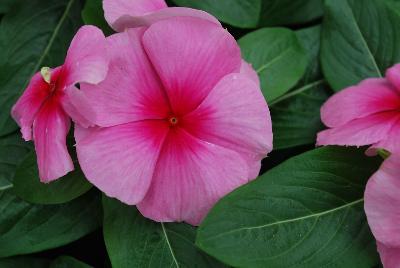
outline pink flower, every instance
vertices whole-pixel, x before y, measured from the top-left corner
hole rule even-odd
[[[207,20],[216,24],[220,25],[219,21],[214,17],[206,12],[194,9],[182,7],[174,7],[168,8],[168,7],[164,0],[103,0],[103,7],[106,20],[111,27],[118,32],[121,32],[128,28],[132,28],[144,26],[149,26],[153,23],[162,20],[175,17],[192,17]]]
[[[373,145],[368,152],[370,154],[374,153],[376,148],[383,148],[393,153],[400,152],[400,139],[398,139],[400,132],[400,63],[389,69],[386,74],[386,78],[375,78],[367,79],[356,85],[343,90],[333,96],[325,103],[321,109],[321,119],[330,129],[320,132],[317,139],[317,145],[343,145],[354,146]]]
[[[33,76],[27,88],[12,109],[11,115],[19,125],[24,139],[28,141],[32,139],[32,126],[33,128],[33,139],[36,151],[40,180],[44,182],[50,182],[66,174],[74,169],[72,161],[66,146],[66,139],[70,126],[70,117],[85,125],[88,123],[70,102],[69,92],[77,91],[74,85],[79,82],[97,83],[105,78],[108,68],[108,59],[104,56],[105,50],[105,38],[100,30],[92,26],[84,26],[78,32],[70,45],[64,65],[52,69],[44,68]]]
[[[396,268],[400,267],[400,181],[400,159],[399,155],[392,155],[384,162],[379,170],[372,176],[368,182],[365,193],[365,210],[370,227],[377,241],[378,250],[385,268]]]
[[[260,169],[260,162],[272,148],[272,132],[269,110],[259,88],[257,75],[252,68],[241,60],[240,50],[233,37],[221,27],[208,21],[195,18],[170,18],[153,24],[148,28],[136,28],[112,35],[107,40],[111,59],[109,72],[105,80],[96,86],[81,83],[81,90],[95,112],[95,116],[89,116],[98,128],[77,128],[75,132],[79,162],[88,180],[109,196],[131,205],[136,204],[143,215],[157,221],[185,221],[197,226],[217,200],[234,189],[256,177]]]

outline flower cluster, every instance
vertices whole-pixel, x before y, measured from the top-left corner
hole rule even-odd
[[[186,8],[168,8],[162,0],[148,1],[105,0],[103,4],[107,21],[118,32],[106,38],[99,29],[92,26],[85,26],[80,29],[71,43],[64,65],[53,69],[44,68],[33,77],[27,89],[12,109],[12,115],[20,126],[25,140],[34,140],[41,182],[49,182],[57,179],[74,169],[66,145],[66,137],[69,131],[71,118],[75,125],[76,149],[80,166],[88,180],[107,195],[118,199],[127,204],[136,205],[143,215],[157,221],[184,221],[197,226],[215,202],[227,193],[257,177],[262,160],[272,149],[272,136],[271,121],[267,104],[261,92],[257,75],[250,65],[242,60],[240,50],[235,40],[214,17],[202,11]]]

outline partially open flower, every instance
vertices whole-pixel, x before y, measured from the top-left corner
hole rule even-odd
[[[357,146],[372,145],[368,153],[373,154],[377,148],[383,148],[390,152],[400,152],[400,113],[400,65],[395,65],[387,71],[386,78],[372,78],[364,80],[360,84],[344,89],[332,97],[325,103],[321,109],[321,118],[324,124],[331,128],[318,133],[317,145],[340,145]]]
[[[272,148],[272,134],[270,114],[264,98],[261,93],[255,72],[248,64],[242,62],[239,48],[233,37],[219,25],[197,18],[179,17],[156,22],[148,28],[134,28],[108,37],[108,45],[111,56],[110,69],[106,79],[97,86],[82,84],[81,89],[97,116],[90,118],[99,127],[91,128],[78,127],[75,133],[79,161],[86,176],[90,181],[109,196],[114,197],[128,204],[136,204],[143,215],[157,221],[184,221],[197,225],[217,200],[240,185],[244,184],[258,175],[261,161]]]
[[[84,26],[78,32],[72,41],[64,64],[54,69],[46,67],[34,75],[24,93],[13,107],[11,114],[19,125],[24,139],[28,141],[32,139],[32,126],[33,128],[33,139],[36,151],[40,178],[42,182],[50,182],[73,170],[73,164],[66,146],[66,139],[70,126],[70,117],[84,125],[89,123],[71,103],[68,92],[76,91],[75,84],[81,82],[96,84],[105,78],[108,68],[108,59],[105,55],[105,38],[102,31],[92,26]]]

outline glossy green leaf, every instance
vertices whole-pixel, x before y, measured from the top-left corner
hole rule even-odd
[[[16,171],[13,183],[14,184],[13,191],[19,197],[29,202],[41,204],[54,204],[65,203],[80,196],[88,191],[92,186],[87,180],[79,167],[79,164],[75,161],[75,170],[62,177],[57,180],[47,184],[41,183],[39,178],[36,157],[35,153],[33,152],[28,155]]]
[[[70,243],[95,230],[101,225],[101,204],[98,193],[93,191],[71,202],[60,205],[34,205],[24,201],[7,191],[0,191],[0,258],[5,257],[36,252],[61,246]]]
[[[106,246],[113,268],[152,267],[224,267],[213,259],[205,254],[201,253],[194,244],[195,234],[195,228],[186,224],[158,223],[145,218],[141,215],[135,207],[123,204],[117,200],[103,197],[104,217],[103,227]]]
[[[320,106],[326,101],[330,95],[330,91],[327,87],[323,80],[320,80],[306,85],[289,93],[270,104],[270,107],[272,122],[274,137],[273,141],[275,150],[308,144],[315,144],[316,140],[316,135],[320,130],[325,129],[320,119]]]
[[[389,4],[389,1],[383,0],[328,0],[326,3],[326,9],[323,23],[321,61],[325,77],[333,89],[337,91],[349,86],[357,83],[366,78],[383,76],[387,68],[400,61],[400,46],[398,45],[400,38],[400,13]]]
[[[177,5],[190,7],[207,11],[215,16],[220,20],[231,25],[242,28],[254,28],[260,26],[285,25],[302,23],[313,20],[321,16],[323,11],[322,6],[323,0],[200,0],[173,0]]]
[[[21,137],[19,132],[0,138],[0,189],[11,186],[11,182],[14,176],[16,168],[24,159],[27,154],[31,151],[31,144],[24,141]]]
[[[253,66],[260,78],[262,91],[267,101],[272,101],[286,92],[296,84],[302,77],[306,70],[307,64],[307,57],[294,32],[288,29],[282,28],[265,28],[247,34],[238,41],[241,48],[243,58]]]
[[[102,6],[102,0],[86,0],[85,6],[84,7],[82,11],[82,18],[85,24],[90,25],[94,25],[102,29],[105,34],[111,34],[113,31],[109,26],[104,17],[104,12]]]
[[[72,257],[66,256],[62,256],[60,257],[59,257],[52,262],[49,268],[90,268],[92,267]]]
[[[34,73],[38,71],[42,66],[46,66],[55,67],[63,63],[66,51],[73,36],[78,26],[81,25],[80,12],[80,0],[32,0],[28,1],[22,0],[17,0],[13,7],[12,11],[6,14],[1,21],[0,26],[0,105],[1,109],[0,116],[0,136],[11,132],[17,129],[16,125],[10,117],[10,111],[12,106],[26,87]]]
[[[50,260],[39,258],[32,257],[28,257],[22,256],[24,257],[15,257],[0,259],[0,267],[3,268],[48,268],[50,264]]]
[[[363,196],[365,183],[381,163],[379,159],[366,157],[363,149],[326,147],[313,150],[292,158],[267,172],[251,183],[238,189],[222,199],[210,212],[199,228],[196,243],[203,250],[222,261],[236,267],[271,267],[278,268],[294,267],[298,268],[343,267],[361,268],[372,267],[378,262],[375,243],[369,229],[363,209]]]

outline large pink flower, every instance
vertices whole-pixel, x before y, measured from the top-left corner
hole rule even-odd
[[[66,146],[66,137],[70,127],[70,117],[84,125],[89,123],[72,104],[68,96],[70,92],[76,91],[75,84],[79,82],[97,83],[105,78],[108,68],[108,59],[105,54],[106,39],[100,30],[92,26],[84,26],[78,32],[72,41],[64,65],[53,69],[44,68],[33,76],[27,88],[12,109],[12,116],[19,125],[24,139],[28,141],[32,139],[32,126],[33,128],[33,139],[36,151],[40,178],[42,182],[50,182],[73,170],[73,165]]]
[[[220,25],[219,21],[214,17],[206,12],[200,10],[182,7],[174,7],[168,8],[168,7],[164,0],[103,0],[103,7],[106,20],[111,27],[118,32],[121,32],[128,28],[132,28],[144,26],[149,26],[153,23],[162,20],[175,17],[192,17],[207,20],[216,24]]]
[[[378,250],[385,268],[396,268],[400,267],[400,181],[400,156],[396,154],[391,156],[384,162],[379,170],[372,176],[368,182],[365,193],[365,210],[369,224],[374,235],[377,240]]]
[[[260,90],[256,74],[250,66],[242,62],[239,48],[233,37],[222,27],[202,19],[183,17],[169,19],[154,23],[148,28],[136,28],[112,35],[107,39],[111,59],[109,72],[105,80],[96,86],[81,84],[81,91],[95,112],[95,116],[89,116],[98,128],[77,128],[75,133],[79,161],[87,178],[110,197],[115,197],[128,204],[136,204],[143,215],[157,221],[184,221],[197,225],[217,200],[237,187],[256,177],[260,169],[260,162],[272,148],[272,132],[269,110]]]
[[[386,78],[375,78],[367,79],[356,85],[343,90],[333,96],[325,103],[321,109],[321,119],[330,129],[320,132],[317,139],[317,145],[342,145],[355,146],[372,145],[371,149],[367,152],[373,152],[375,148],[383,148],[393,153],[400,152],[400,139],[398,139],[400,132],[400,65],[395,65],[386,72]]]

